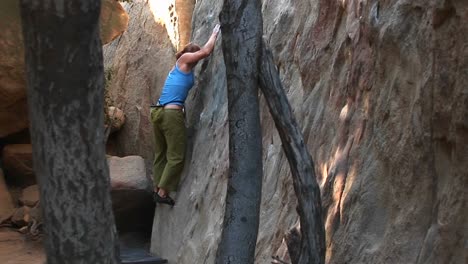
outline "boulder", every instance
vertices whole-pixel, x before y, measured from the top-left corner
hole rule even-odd
[[[29,214],[29,212],[31,208],[26,206],[22,206],[24,207],[17,208],[15,212],[14,212],[12,216],[11,221],[16,227],[20,228],[26,226],[31,222],[31,218]]]
[[[32,150],[32,144],[11,144],[5,146],[2,153],[3,157],[3,164],[5,171],[6,177],[9,183],[19,186],[26,187],[32,185],[36,183],[36,181],[33,169]]]
[[[111,182],[112,190],[126,189],[141,190],[150,190],[150,182],[146,176],[145,165],[143,158],[139,156],[129,156],[123,157],[110,156],[108,159],[109,170]]]
[[[0,169],[0,224],[5,219],[9,217],[10,217],[14,210],[14,205],[9,191],[6,185],[3,172],[1,168]]]
[[[116,38],[123,34],[123,32],[128,28],[129,17],[119,2],[114,0],[104,0],[101,4],[100,26],[100,30],[101,40],[103,45],[108,43],[112,41]]]
[[[26,98],[24,62],[24,55],[19,6],[19,0],[1,0],[0,5],[0,44],[0,138],[27,128],[29,123],[28,116]],[[101,19],[101,39],[103,44],[108,43],[120,35],[126,30],[129,18],[125,11],[117,0],[104,0],[102,4]]]
[[[34,207],[39,201],[40,196],[39,195],[39,190],[38,185],[33,185],[24,189],[21,196],[20,201],[22,204],[23,205],[31,207]]]
[[[151,187],[150,182],[146,176],[145,164],[143,158],[139,156],[129,156],[121,158],[112,156],[108,158],[111,186],[111,192],[114,214],[117,228],[119,232],[136,232],[141,231],[146,232],[150,232],[154,213],[154,204],[152,200]]]

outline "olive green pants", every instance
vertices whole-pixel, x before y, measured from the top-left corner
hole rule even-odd
[[[169,191],[175,191],[179,183],[184,164],[186,141],[186,132],[184,114],[182,110],[174,109],[164,109],[163,107],[151,108],[151,121],[153,125],[155,144],[155,156],[153,164],[153,173],[154,185]]]

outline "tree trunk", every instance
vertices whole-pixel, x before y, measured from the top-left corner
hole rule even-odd
[[[321,205],[320,190],[316,180],[312,158],[310,156],[304,143],[302,134],[297,124],[282,86],[279,75],[273,62],[272,54],[267,49],[263,43],[260,72],[260,87],[263,92],[281,139],[284,151],[289,162],[292,173],[294,189],[298,200],[298,213],[300,218],[301,232],[301,244],[300,251],[299,264],[310,264],[312,263],[321,264],[325,262],[325,235],[321,209]]]
[[[229,138],[230,161],[225,213],[221,241],[217,252],[216,263],[245,264],[254,263],[255,250],[259,221],[259,213],[261,197],[262,173],[262,147],[258,95],[258,69],[261,44],[262,28],[261,6],[260,1],[238,0],[225,0],[220,17],[223,34],[222,38],[224,59],[226,64],[228,95]]]
[[[118,256],[117,237],[111,205],[109,173],[105,155],[103,123],[103,100],[104,88],[102,48],[99,36],[99,27],[100,1],[90,0],[71,1],[61,0],[21,0],[21,12],[25,49],[28,101],[33,149],[34,169],[40,186],[41,204],[45,228],[45,246],[48,264],[60,264],[119,263]]]

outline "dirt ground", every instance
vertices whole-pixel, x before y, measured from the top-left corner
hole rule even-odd
[[[0,228],[0,263],[5,264],[41,264],[45,263],[45,256],[42,245],[40,241],[32,241],[27,238],[22,234],[10,229],[4,228]]]

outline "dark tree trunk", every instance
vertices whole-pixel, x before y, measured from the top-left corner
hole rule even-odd
[[[221,15],[223,52],[226,66],[228,93],[228,102],[230,163],[225,212],[222,235],[216,258],[216,263],[245,264],[254,263],[255,250],[259,221],[259,213],[261,197],[262,173],[262,147],[258,95],[258,71],[262,32],[261,1],[243,0],[225,0]]]
[[[291,228],[285,237],[285,241],[287,246],[290,259],[293,264],[299,263],[300,256],[301,252],[300,253],[301,245],[301,235],[300,231],[296,226],[292,228]]]
[[[292,173],[294,189],[298,200],[298,213],[300,218],[301,232],[301,244],[299,253],[300,257],[297,263],[302,264],[322,264],[325,260],[325,236],[321,208],[320,190],[316,180],[312,158],[310,156],[305,145],[301,131],[299,129],[283,88],[271,54],[264,43],[262,50],[260,73],[260,87],[263,92],[281,139],[284,150],[289,162]]]
[[[99,36],[99,27],[100,1],[92,0],[69,1],[65,0],[21,0],[21,12],[25,50],[28,100],[33,148],[34,168],[40,186],[41,202],[45,228],[45,246],[48,264],[62,264],[119,263],[118,257],[117,236],[111,207],[109,174],[105,155],[103,121],[103,100],[104,88],[102,48]]]

